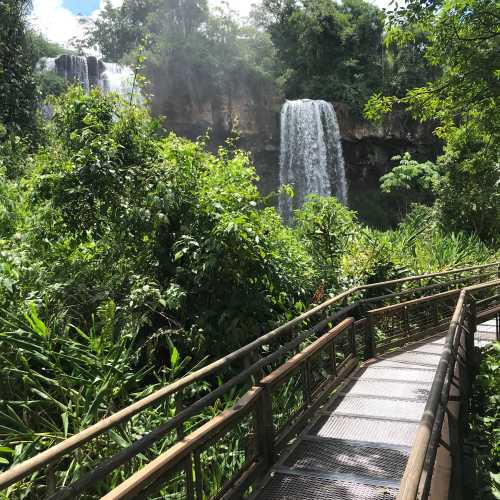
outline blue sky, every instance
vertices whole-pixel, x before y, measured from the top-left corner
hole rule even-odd
[[[69,10],[74,14],[78,14],[89,15],[99,7],[100,0],[63,0],[63,6]]]

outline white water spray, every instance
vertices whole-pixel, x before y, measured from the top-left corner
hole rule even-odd
[[[279,210],[283,218],[287,222],[291,220],[293,210],[301,207],[306,196],[310,194],[317,194],[325,196],[335,195],[340,202],[347,204],[348,192],[340,134],[339,128],[335,111],[332,105],[326,101],[305,99],[293,101],[287,101],[284,105],[281,112],[281,145],[280,168],[280,185],[290,184],[294,187],[295,197],[280,196]]]
[[[49,71],[54,72],[62,77],[68,82],[81,84],[87,94],[92,87],[100,87],[106,95],[111,92],[116,93],[128,101],[133,93],[132,101],[136,103],[141,103],[141,97],[136,85],[134,89],[134,74],[131,68],[115,63],[107,63],[95,57],[90,57],[70,55],[65,54],[54,58],[44,58],[39,61],[38,68],[41,71]]]

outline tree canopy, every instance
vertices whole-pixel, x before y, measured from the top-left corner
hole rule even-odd
[[[421,120],[437,120],[436,134],[445,142],[445,154],[438,160],[442,168],[442,181],[439,185],[437,201],[441,209],[443,221],[451,229],[465,229],[475,232],[485,238],[496,238],[500,229],[500,120],[498,112],[500,101],[500,8],[496,0],[475,0],[468,2],[457,0],[441,0],[428,2],[410,1],[389,16],[391,29],[388,35],[389,42],[404,43],[409,39],[413,41],[416,32],[425,32],[427,41],[422,47],[423,55],[429,64],[439,70],[435,78],[424,85],[409,89],[403,97],[376,95],[367,104],[366,114],[372,118],[391,109],[393,102],[401,103]]]
[[[29,12],[32,3],[28,0],[0,0],[0,137],[6,132],[1,130],[3,126],[9,131],[14,133],[27,132],[34,129],[34,114],[36,106],[37,89],[36,82],[33,72],[33,57],[25,19]]]

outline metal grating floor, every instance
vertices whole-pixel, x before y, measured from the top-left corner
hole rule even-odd
[[[318,500],[386,500],[395,499],[397,494],[397,490],[388,487],[360,484],[348,481],[329,480],[324,478],[317,478],[311,475],[303,476],[287,475],[280,473],[276,473],[265,486],[258,496],[258,500],[309,500],[313,499]]]
[[[398,381],[419,382],[432,382],[434,375],[434,370],[421,370],[417,368],[410,367],[391,367],[374,365],[374,366],[368,368],[358,377],[360,380],[369,379],[377,379]]]
[[[326,403],[288,451],[284,453],[263,487],[253,498],[260,500],[386,500],[396,498],[399,486],[432,383],[444,343],[444,336],[415,344],[403,351],[396,351],[384,356],[355,373],[336,397]]]
[[[334,412],[329,416],[325,416],[320,418],[311,430],[311,434],[324,438],[333,438],[349,440],[354,440],[377,443],[385,443],[400,446],[411,446],[418,426],[418,422],[411,422],[388,420],[381,420],[363,417],[358,417],[338,415]]]
[[[426,401],[432,384],[431,382],[413,382],[364,380],[358,380],[348,386],[346,392],[352,395],[390,396],[396,398],[404,398],[415,399],[421,401]]]
[[[409,454],[409,450],[399,449],[389,449],[379,448],[353,441],[354,442],[332,439],[330,440],[302,440],[290,455],[284,462],[284,466],[297,469],[304,469],[375,477],[390,480],[401,480]]]
[[[482,348],[486,347],[492,343],[496,341],[496,320],[494,319],[477,326],[477,330],[475,336],[475,346]]]
[[[424,411],[425,405],[425,401],[395,399],[391,398],[356,396],[348,396],[333,402],[333,406],[336,412],[352,414],[356,414],[362,416],[370,416],[390,418],[396,415],[401,419],[410,420],[418,420]]]
[[[424,353],[433,354],[440,356],[442,352],[443,346],[445,344],[434,344],[430,343],[423,346],[421,346],[417,348],[409,350],[408,352],[420,352]]]
[[[412,352],[408,351],[394,356],[388,357],[386,359],[393,361],[419,365],[426,366],[437,367],[440,357],[439,355],[420,352]]]

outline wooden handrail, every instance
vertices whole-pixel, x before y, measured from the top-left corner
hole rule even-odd
[[[414,500],[418,499],[419,488],[433,431],[436,421],[436,417],[439,407],[442,403],[443,389],[446,381],[449,365],[452,358],[455,340],[462,322],[468,296],[474,291],[500,285],[500,279],[488,283],[475,285],[461,290],[459,298],[451,322],[443,351],[432,384],[423,415],[420,421],[401,483],[397,500]]]
[[[244,413],[247,413],[261,395],[263,389],[259,387],[252,387],[233,407],[216,416],[145,466],[103,497],[101,500],[117,500],[129,498],[139,493],[144,489],[144,485],[153,482],[187,458],[192,451],[205,443],[221,432]]]
[[[375,309],[370,310],[368,314],[377,315],[384,314],[388,312],[396,310],[403,309],[410,306],[415,305],[422,303],[433,301],[452,296],[461,294],[461,289],[457,289],[445,292],[444,292],[430,296],[423,297],[416,299]]]
[[[289,332],[292,328],[331,306],[341,303],[352,295],[375,289],[424,279],[428,279],[490,268],[499,267],[500,261],[489,264],[462,268],[430,274],[419,275],[372,284],[354,287],[331,298],[307,311],[290,321],[269,332],[237,350],[156,391],[148,396],[124,408],[44,451],[34,457],[23,462],[0,474],[0,491],[17,482],[32,473],[52,463],[59,458],[66,455],[107,431],[129,420],[135,415],[175,394],[184,388],[221,370],[236,361],[254,352],[255,350]],[[353,304],[344,308],[347,313],[357,305]]]
[[[348,329],[354,322],[354,318],[347,318],[335,327],[305,348],[299,353],[294,356],[260,381],[261,385],[275,385],[281,380],[300,363],[312,356],[326,344],[332,341],[336,337]]]

